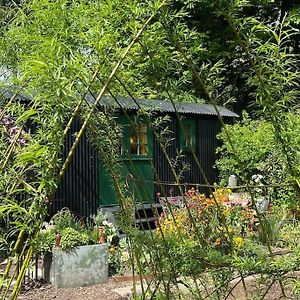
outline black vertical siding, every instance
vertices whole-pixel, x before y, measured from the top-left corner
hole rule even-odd
[[[210,185],[217,182],[218,176],[217,171],[214,166],[216,159],[216,149],[219,145],[219,142],[216,137],[217,134],[220,130],[220,124],[216,116],[190,115],[186,115],[185,119],[193,118],[196,123],[196,147],[195,152],[199,162]],[[164,154],[163,153],[158,141],[154,141],[154,163],[161,182],[173,184],[176,182],[169,164]],[[206,184],[198,165],[191,152],[184,152],[181,161],[189,165],[189,169],[184,173],[180,183],[189,183]],[[172,119],[168,126],[172,133],[171,137],[173,140],[167,150],[169,156],[172,160],[176,158],[176,148],[179,152],[180,145],[179,144],[179,129],[180,127],[179,122],[173,114]],[[155,184],[155,193],[154,197],[156,198],[157,192],[162,192],[162,186],[166,187],[164,191],[168,194],[178,195],[179,191],[178,187],[170,185],[163,185]],[[208,188],[200,188],[200,192],[208,193]],[[180,166],[176,168],[178,173]]]
[[[63,207],[69,207],[71,211],[81,216],[88,216],[95,213],[99,205],[99,159],[95,150],[90,144],[85,135],[81,139],[67,170],[58,188],[50,213],[52,215]],[[220,129],[220,125],[216,116],[193,115],[185,115],[185,118],[193,118],[196,123],[196,154],[207,178],[210,184],[216,182],[218,177],[217,170],[214,168],[216,157],[215,151],[219,144],[216,136]],[[168,195],[179,195],[179,190],[175,183],[175,178],[170,165],[158,141],[154,137],[153,152],[153,160],[156,171],[154,174],[154,201],[156,201],[158,191],[163,195],[163,190]],[[169,143],[166,148],[169,156],[172,161],[172,166],[180,147],[179,142],[179,123],[175,115],[171,114],[171,118],[167,125],[170,131],[169,139]],[[204,179],[191,153],[185,152],[182,161],[189,164],[189,170],[185,172],[181,179],[181,183],[192,183],[205,184]],[[65,146],[62,156],[63,162],[74,141],[74,135],[79,131],[80,127],[79,121],[77,119],[72,125],[72,127],[66,139]],[[200,188],[201,192],[208,193],[208,188]],[[179,167],[177,165],[176,170],[178,174]],[[226,121],[231,121],[231,117]]]
[[[175,178],[170,165],[165,154],[164,153],[159,141],[154,138],[153,149],[153,155],[154,165],[157,173],[156,175],[154,171],[154,182],[155,180],[154,189],[154,200],[159,191],[163,195],[163,191],[168,194],[172,193],[172,186],[163,185],[165,182],[170,183],[175,183]],[[176,155],[177,143],[177,124],[176,120],[173,116],[170,121],[166,125],[170,132],[170,136],[168,136],[169,142],[166,147],[166,151],[171,159],[175,159]]]
[[[211,185],[216,182],[217,182],[218,176],[217,170],[215,168],[215,162],[217,158],[216,153],[216,149],[220,144],[216,137],[217,133],[220,131],[221,127],[219,122],[216,117],[211,117],[209,118],[200,118],[198,121],[198,137],[199,141],[197,145],[198,156],[208,181]],[[205,184],[204,178],[201,177],[200,183]]]
[[[51,208],[50,215],[52,215],[64,207],[68,207],[71,211],[80,216],[88,216],[95,213],[97,211],[99,199],[99,186],[98,182],[99,174],[99,163],[98,156],[94,148],[87,140],[86,135],[83,135],[68,167],[59,186],[54,198],[53,204]],[[66,139],[61,161],[64,161],[73,144],[75,138],[75,134],[79,131],[80,127],[79,119],[74,121]]]

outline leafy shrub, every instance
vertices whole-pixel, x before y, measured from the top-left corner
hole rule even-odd
[[[35,252],[39,254],[43,254],[47,252],[51,252],[55,244],[55,238],[58,233],[61,237],[60,245],[62,250],[70,250],[78,246],[91,244],[97,244],[99,240],[98,226],[102,226],[104,230],[102,231],[107,242],[110,243],[117,232],[113,224],[106,220],[106,216],[100,209],[94,219],[93,217],[85,224],[81,224],[71,212],[66,207],[55,215],[51,221],[51,225],[44,223],[45,229],[41,230],[34,241],[35,248]]]
[[[246,173],[247,179],[250,180],[253,174],[261,173],[268,183],[277,182],[277,183],[285,181],[289,176],[286,168],[286,164],[282,152],[282,146],[279,146],[276,142],[274,129],[268,121],[262,120],[251,120],[247,114],[244,114],[242,120],[232,125],[226,125],[235,147],[236,153],[240,160]],[[217,162],[217,166],[220,171],[220,175],[223,181],[227,179],[230,174],[236,174],[241,176],[241,171],[236,160],[234,159],[234,155],[232,149],[226,136],[223,129],[217,137],[222,141],[223,145],[217,150],[221,158]],[[286,123],[281,125],[285,127],[285,137],[289,142],[292,149],[299,150],[300,140],[300,112],[298,110],[293,114],[290,113],[285,115]],[[297,157],[293,157],[296,166],[300,164]]]
[[[53,229],[48,229],[50,230],[46,230],[39,232],[39,233],[34,241],[34,250],[37,254],[42,255],[48,252],[51,252],[55,244],[55,235],[56,237],[55,230]]]
[[[291,249],[295,248],[299,246],[300,234],[300,226],[299,221],[294,221],[287,223],[282,226],[278,235],[278,240],[277,245],[283,247],[287,247]]]
[[[62,250],[70,250],[74,248],[79,246],[88,244],[89,240],[89,238],[87,234],[83,232],[80,232],[70,227],[66,228],[61,231],[61,241],[60,245]]]
[[[277,184],[286,183],[293,179],[287,165],[283,152],[282,146],[276,142],[274,127],[267,120],[251,120],[247,114],[243,114],[243,120],[232,125],[227,125],[227,129],[230,135],[234,145],[235,151],[243,167],[243,172],[236,159],[231,146],[223,129],[217,137],[222,141],[222,145],[217,150],[220,158],[216,161],[216,165],[220,172],[221,185],[226,185],[230,174],[237,174],[241,179],[247,179],[249,182],[254,174],[259,174],[263,175],[263,183],[268,184]],[[290,152],[292,153],[299,149],[300,143],[300,112],[296,110],[295,114],[289,113],[285,115],[285,123],[281,125],[285,128],[284,133],[284,139],[289,141],[289,148],[295,150]],[[267,191],[270,196],[279,201],[288,203],[293,206],[296,201],[296,197],[292,188],[283,187],[275,189],[270,189]],[[294,171],[298,173],[297,168],[300,164],[299,157],[291,157]]]
[[[192,189],[186,195],[187,203],[178,209],[166,212],[159,218],[156,231],[156,236],[168,253],[168,256],[172,258],[170,264],[166,261],[163,263],[168,265],[165,269],[175,270],[184,275],[198,274],[204,270],[209,263],[208,255],[214,261],[219,260],[225,263],[227,254],[242,251],[245,243],[245,235],[251,228],[253,221],[253,210],[246,208],[242,208],[239,206],[228,207],[225,202],[229,199],[225,196],[231,191],[227,189],[217,189],[210,198],[206,198]]]
[[[129,262],[130,258],[129,249],[126,239],[122,239],[119,243],[118,245],[111,245],[109,248],[109,269],[112,276],[112,274],[123,275],[129,268]]]
[[[273,212],[270,212],[265,215],[266,221],[264,224],[266,233],[267,234],[268,242],[272,245],[276,245],[278,242],[280,238],[280,233],[287,220],[287,211],[286,206],[282,205],[280,206],[273,206],[272,211]],[[263,235],[261,229],[260,231],[259,229],[258,234],[259,241],[265,244],[268,243]]]
[[[71,212],[68,208],[64,208],[58,212],[53,216],[52,220],[55,227],[55,229],[57,232],[61,232],[63,229],[68,228],[72,228],[76,230],[80,230],[80,224],[75,218]]]
[[[241,122],[238,122],[232,125],[227,125],[227,129],[230,134],[232,140],[238,157],[242,164],[245,171],[247,179],[250,180],[253,174],[262,173],[270,166],[265,165],[267,159],[271,160],[275,157],[278,157],[278,149],[274,145],[274,135],[272,127],[267,121],[251,120],[247,114],[244,114]],[[227,183],[229,175],[234,174],[242,176],[241,170],[234,156],[232,149],[226,136],[224,130],[222,130],[218,137],[222,142],[222,146],[216,149],[220,156],[220,158],[216,163],[217,168],[220,170],[220,177],[223,183]],[[280,173],[276,176],[282,176]]]

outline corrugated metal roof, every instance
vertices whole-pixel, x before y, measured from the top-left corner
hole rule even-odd
[[[132,98],[128,97],[123,97],[119,96],[114,98],[106,96],[100,100],[99,105],[100,106],[108,108],[110,107],[121,108],[128,110],[138,110],[141,108],[147,111],[155,111],[162,112],[175,113],[175,109],[173,105],[170,101],[156,100],[137,99],[133,100]],[[188,103],[180,102],[182,103],[175,103],[176,109],[178,113],[183,114],[210,115],[217,115],[215,108],[211,104]],[[238,115],[226,108],[217,105],[217,107],[222,117],[239,117]],[[89,101],[93,102],[95,98],[91,94],[86,97]]]
[[[16,92],[17,90],[16,88],[12,88],[12,90],[6,90],[2,88],[0,88],[0,94],[1,98],[5,98],[8,99],[12,98],[14,95],[14,99],[16,100],[23,101],[28,101],[32,100],[32,97],[22,92]]]
[[[141,108],[147,111],[155,111],[160,112],[175,113],[175,109],[173,105],[170,101],[159,100],[133,99],[129,97],[116,96],[115,98],[107,96],[103,96],[99,103],[99,106],[109,108],[109,107],[122,108],[128,110],[138,110]],[[217,115],[215,108],[211,104],[207,104],[191,103],[179,102],[181,103],[175,103],[176,109],[178,113],[183,114],[208,115]],[[226,108],[217,105],[217,107],[222,117],[239,117],[237,114]],[[23,93],[18,93],[16,99],[23,100],[30,100],[31,97]],[[13,96],[14,93],[11,91],[2,92],[2,96],[9,98]],[[94,102],[96,97],[95,95],[87,94],[86,99],[90,102]],[[1,95],[1,88],[0,93]]]

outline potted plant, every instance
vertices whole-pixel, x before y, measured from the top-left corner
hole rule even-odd
[[[105,215],[102,211],[98,211],[97,215],[86,222],[79,220],[67,209],[63,209],[54,216],[48,225],[46,224],[34,241],[35,251],[39,254],[44,255],[44,276],[47,281],[52,283],[58,287],[70,287],[87,286],[108,281],[108,251],[109,245],[114,235],[116,235],[116,230],[113,224],[107,221]],[[99,237],[99,226],[102,230],[102,235]]]

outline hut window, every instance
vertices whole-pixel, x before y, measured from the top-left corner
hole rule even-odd
[[[180,149],[183,151],[190,151],[193,149],[195,149],[195,121],[193,120],[182,120],[182,125],[180,129]]]
[[[130,137],[130,153],[134,155],[147,155],[148,153],[147,133],[147,125],[143,123],[139,122],[140,123],[137,123]]]

